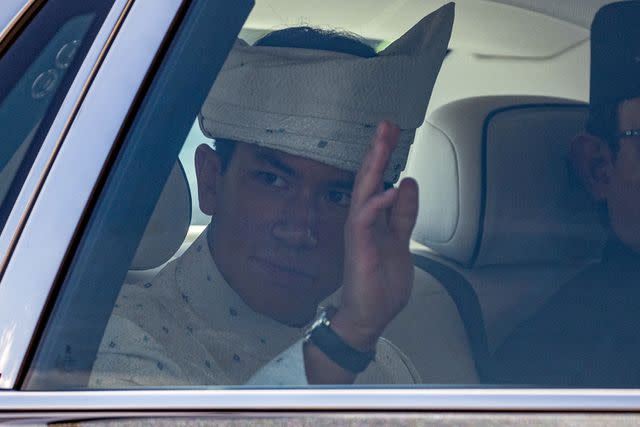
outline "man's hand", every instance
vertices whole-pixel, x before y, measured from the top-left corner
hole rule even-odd
[[[379,126],[369,151],[356,178],[349,214],[345,228],[345,255],[344,280],[341,304],[332,323],[337,332],[354,347],[364,350],[374,349],[378,339],[387,325],[408,302],[413,284],[413,262],[409,249],[410,236],[416,221],[418,208],[418,194],[416,182],[412,179],[404,179],[397,188],[391,188],[385,191],[383,187],[383,175],[393,151],[398,143],[399,127],[389,122],[382,122]]]
[[[409,248],[410,235],[416,222],[418,207],[418,196],[417,183],[412,179],[404,179],[397,188],[391,188],[385,191],[383,185],[383,175],[393,151],[397,145],[400,131],[396,125],[385,121],[380,124],[368,152],[356,177],[349,214],[345,227],[345,242],[344,279],[341,304],[331,322],[332,328],[351,346],[362,351],[372,350],[387,325],[408,302],[413,284],[413,263]],[[354,375],[338,367],[321,354],[313,345],[306,349],[307,375],[310,382],[326,383],[351,382],[355,379]]]

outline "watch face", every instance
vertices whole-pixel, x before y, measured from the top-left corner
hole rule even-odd
[[[327,314],[326,309],[322,308],[321,308],[320,312],[314,320],[306,330],[305,333],[305,339],[308,339],[312,331],[316,328],[322,324],[327,320]]]

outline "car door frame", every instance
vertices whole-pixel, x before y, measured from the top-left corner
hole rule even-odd
[[[30,167],[27,175],[4,226],[0,232],[0,274],[4,270],[31,206],[35,200],[36,193],[41,186],[58,149],[65,131],[69,126],[73,115],[85,95],[98,67],[105,55],[107,46],[117,31],[119,21],[126,15],[128,0],[114,0],[113,5],[73,80],[44,140],[33,163]],[[38,9],[44,2],[40,0],[30,0],[9,25],[16,27],[27,25],[31,17],[38,13],[33,9]],[[9,27],[3,32],[5,37]]]
[[[51,294],[62,266],[77,237],[78,227],[88,212],[87,204],[104,174],[122,127],[166,39],[189,0],[163,0],[163,9],[156,0],[117,0],[114,8],[81,70],[50,133],[52,140],[41,151],[47,153],[34,168],[41,173],[46,170],[46,176],[34,174],[29,200],[33,203],[28,215],[20,214],[20,235],[11,239],[12,248],[0,284],[0,388],[15,389],[18,375],[33,348],[33,340],[46,307],[51,305]],[[29,392],[13,390],[0,392],[0,414],[19,414],[37,411],[112,411],[117,414],[151,411],[168,414],[189,411],[300,411],[304,410],[359,411],[567,411],[640,412],[640,390],[514,389],[492,389],[476,387],[348,389],[340,388],[318,389],[245,389]],[[92,127],[95,143],[89,147],[84,136],[95,119],[96,107],[110,98],[116,100],[98,128]],[[73,197],[61,199],[58,189],[74,187]],[[117,69],[124,59],[130,67],[124,72]],[[52,217],[61,219],[53,224]]]
[[[29,174],[0,238],[0,249],[4,256],[0,286],[0,389],[14,389],[19,373],[32,349],[32,344],[62,265],[76,236],[76,230],[86,212],[87,203],[104,171],[104,167],[118,138],[120,130],[138,94],[149,75],[157,54],[166,41],[166,36],[189,0],[115,0],[114,6],[72,85]],[[61,194],[60,189],[74,188],[72,192]],[[94,136],[90,145],[86,140],[86,135]],[[102,113],[101,120],[95,120],[98,112]]]

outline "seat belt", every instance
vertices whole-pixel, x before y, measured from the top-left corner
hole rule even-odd
[[[457,271],[435,260],[422,256],[414,254],[414,265],[420,268],[432,276],[442,284],[456,306],[466,331],[478,376],[482,381],[485,377],[485,371],[488,366],[489,358],[488,342],[481,307],[476,293],[470,283]]]

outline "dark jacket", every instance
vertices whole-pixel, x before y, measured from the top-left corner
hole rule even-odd
[[[491,384],[516,384],[521,385],[575,387],[640,387],[640,254],[634,252],[616,240],[611,240],[606,247],[601,262],[586,269],[559,290],[534,316],[521,324],[493,354],[483,382]]]

